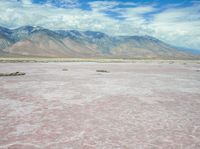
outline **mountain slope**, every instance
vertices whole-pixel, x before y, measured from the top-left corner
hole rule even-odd
[[[27,56],[58,57],[95,58],[93,57],[122,58],[151,58],[174,59],[195,59],[200,57],[196,55],[191,53],[186,52],[171,46],[155,38],[148,36],[124,36],[112,37],[100,32],[87,31],[81,32],[74,30],[58,30],[54,31],[39,27],[26,26],[11,30],[6,28],[0,27],[0,55],[3,55],[3,53],[7,53],[7,55],[23,55]]]
[[[3,49],[5,49],[12,45],[14,42],[15,41],[11,41],[13,40],[9,38],[11,34],[11,31],[8,29],[1,27],[0,28],[0,55],[6,55],[7,53],[8,52],[4,52]]]

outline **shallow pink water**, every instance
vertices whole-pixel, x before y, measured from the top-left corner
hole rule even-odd
[[[141,63],[42,63],[10,63],[0,64],[0,72],[16,72],[14,71],[26,72],[26,76],[8,77],[0,77],[0,148],[19,149],[35,149],[39,148],[46,149],[152,149],[200,149],[200,79],[199,64],[174,64],[154,62],[148,63]],[[104,69],[110,71],[110,73],[99,73],[95,71],[98,69]],[[65,67],[69,71],[62,71]]]

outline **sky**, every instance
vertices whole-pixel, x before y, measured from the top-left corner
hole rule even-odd
[[[54,30],[59,29],[72,30],[70,29],[81,30],[85,30],[100,31],[108,34],[112,36],[119,35],[147,35],[155,37],[172,45],[200,50],[200,0],[97,0],[26,0],[0,0],[0,26],[11,28],[15,28],[26,25],[39,26]]]

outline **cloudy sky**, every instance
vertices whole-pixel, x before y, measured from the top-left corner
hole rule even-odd
[[[173,45],[186,47],[200,50],[200,0],[112,0],[101,0],[97,1],[93,0],[0,0],[0,26],[11,28],[27,25],[40,26],[51,29],[69,29],[86,30],[101,31],[111,35],[148,35],[153,36]]]

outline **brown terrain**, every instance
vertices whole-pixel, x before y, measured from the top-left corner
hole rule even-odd
[[[19,76],[12,76],[0,77],[0,149],[102,149],[200,149],[200,63],[196,61],[192,62],[177,61],[173,62],[167,61],[137,61],[134,63],[97,63],[91,62],[79,63],[75,62],[63,63],[0,63],[0,73],[25,72],[27,75]]]
[[[21,27],[16,29],[11,29],[5,28],[0,26],[0,57],[35,57],[58,58],[108,58],[141,59],[162,59],[181,60],[186,59],[195,60],[199,60],[200,56],[199,52],[195,54],[189,50],[184,50],[180,48],[171,45],[153,37],[147,35],[141,36],[137,35],[131,36],[114,36],[108,35],[104,33],[92,31],[63,30],[51,30],[40,27],[26,26]]]

